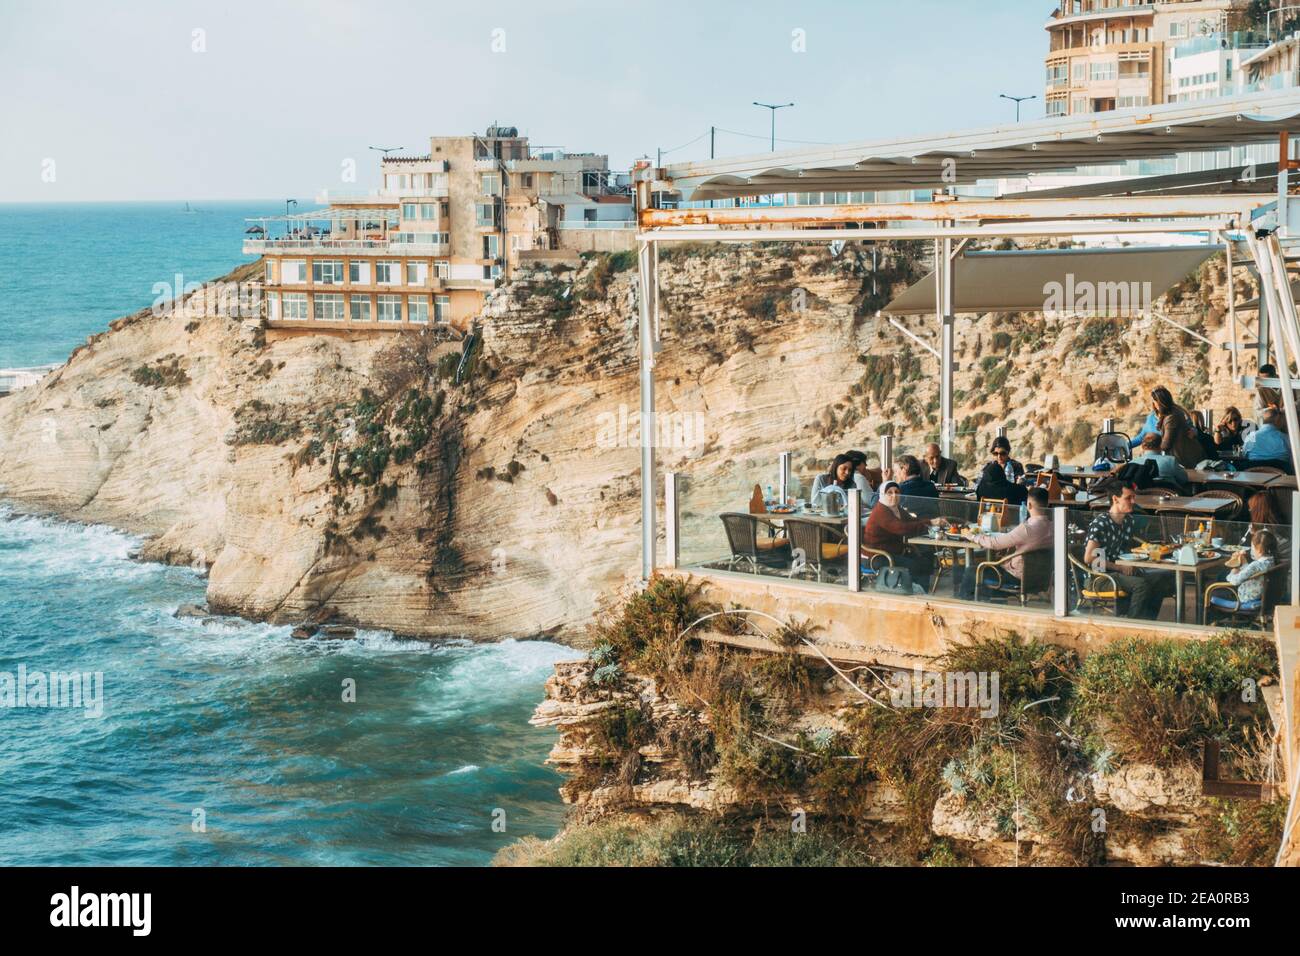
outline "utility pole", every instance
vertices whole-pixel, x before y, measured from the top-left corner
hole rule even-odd
[[[770,104],[753,101],[753,105],[768,108],[771,112],[771,139],[770,148],[773,153],[775,150],[775,119],[776,111],[781,108],[792,107],[795,105],[793,102],[784,104]]]
[[[715,158],[715,141],[716,127],[711,125],[710,130],[710,157],[711,159]]]
[[[1000,98],[1004,98],[1015,102],[1016,106],[1016,122],[1020,122],[1020,104],[1024,101],[1036,99],[1036,95],[1026,96],[1020,97],[1010,96],[1006,94],[999,94]]]

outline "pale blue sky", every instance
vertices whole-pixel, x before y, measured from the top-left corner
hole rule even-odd
[[[778,114],[777,139],[836,142],[991,125],[1014,117],[1014,106],[997,94],[1039,94],[1024,106],[1024,118],[1042,117],[1043,59],[1051,0],[713,0],[634,2],[574,0],[423,0],[224,0],[215,3],[184,0],[0,0],[0,201],[52,201],[306,197],[323,187],[360,188],[376,185],[374,144],[426,150],[429,135],[480,132],[492,121],[518,126],[535,144],[608,153],[615,168],[699,138],[712,125],[765,138],[769,119],[752,101],[796,103]],[[718,156],[765,151],[767,140],[718,133]],[[687,148],[665,153],[665,161],[708,157],[707,135]],[[346,159],[357,160],[357,183],[340,181]],[[792,51],[792,30],[804,30],[806,53]],[[194,30],[201,30],[205,52],[195,52]]]

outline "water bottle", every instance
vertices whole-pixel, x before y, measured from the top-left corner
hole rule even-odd
[[[769,507],[774,503],[775,499],[772,485],[768,484],[765,489],[765,502]]]
[[[1008,482],[1015,483],[1015,470],[1009,458],[1005,468],[1005,472]]]
[[[1028,515],[1027,505],[1025,503],[1021,503],[1019,507],[1019,522],[1022,524],[1027,521]]]

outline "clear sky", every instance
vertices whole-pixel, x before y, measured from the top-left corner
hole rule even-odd
[[[518,126],[537,145],[608,153],[615,169],[664,148],[664,162],[708,157],[710,125],[747,134],[717,133],[718,156],[765,151],[770,115],[751,101],[796,104],[777,113],[777,140],[837,142],[992,125],[1013,119],[1015,106],[997,94],[1039,95],[1023,107],[1024,118],[1040,118],[1050,0],[657,0],[633,3],[620,0],[422,0],[130,0],[0,0],[0,201],[53,201],[305,197],[324,187],[361,189],[377,185],[375,145],[427,152],[428,136],[481,132],[492,122]],[[344,179],[348,159],[355,163],[356,182]]]

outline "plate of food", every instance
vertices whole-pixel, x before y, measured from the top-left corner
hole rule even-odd
[[[1198,557],[1204,560],[1214,560],[1223,556],[1221,552],[1214,550],[1203,550],[1198,552]]]
[[[1135,561],[1142,560],[1144,556],[1133,552],[1127,552],[1120,554],[1119,559],[1125,561]]]
[[[768,513],[780,515],[787,515],[795,513],[795,508],[788,506],[777,506],[770,509]]]

